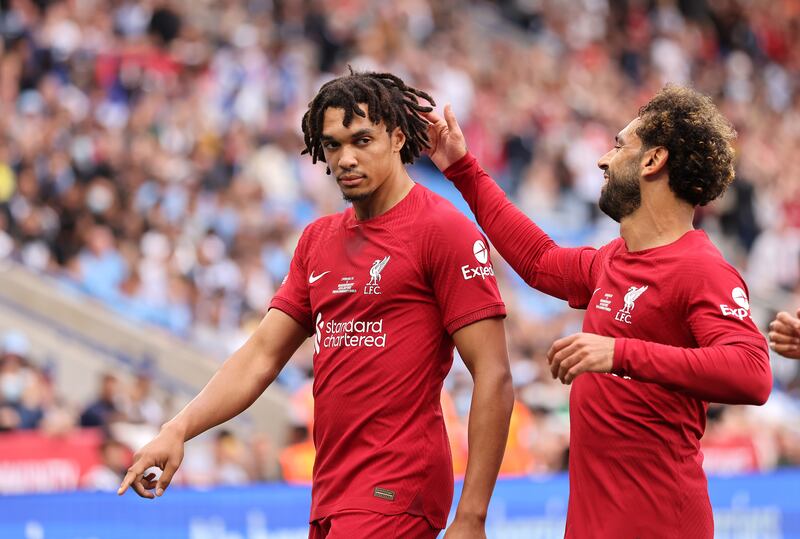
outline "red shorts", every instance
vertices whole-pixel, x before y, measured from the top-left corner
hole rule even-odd
[[[435,539],[441,530],[432,527],[426,519],[422,517],[405,513],[390,515],[361,510],[353,510],[340,513],[310,523],[309,539],[363,539],[370,538],[393,539]]]

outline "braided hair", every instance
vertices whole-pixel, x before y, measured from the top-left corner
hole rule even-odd
[[[435,103],[432,97],[425,92],[406,85],[401,78],[389,73],[355,72],[350,68],[349,74],[325,83],[311,102],[302,120],[302,129],[306,148],[300,154],[311,154],[312,162],[325,161],[322,143],[322,130],[325,110],[329,108],[344,108],[343,126],[349,127],[355,114],[361,117],[368,117],[375,124],[383,121],[390,133],[398,126],[407,139],[400,153],[402,163],[407,164],[413,163],[423,150],[429,147],[427,132],[428,122],[420,113],[432,111]],[[367,105],[367,114],[358,106],[359,102]],[[431,106],[420,105],[418,98],[426,100]]]

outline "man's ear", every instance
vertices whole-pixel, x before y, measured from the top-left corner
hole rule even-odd
[[[400,127],[395,127],[393,131],[390,134],[390,138],[393,152],[399,153],[404,146],[406,139],[405,135]]]
[[[648,149],[644,152],[641,159],[642,169],[642,176],[647,177],[653,177],[658,175],[662,172],[666,172],[667,170],[666,166],[668,158],[668,151],[663,145]]]

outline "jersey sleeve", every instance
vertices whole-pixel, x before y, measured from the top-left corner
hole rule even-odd
[[[483,319],[495,317],[505,317],[506,311],[498,287],[487,241],[472,222],[453,209],[432,224],[424,226],[426,231],[422,254],[423,266],[441,310],[445,329],[451,335],[463,327]]]
[[[748,289],[738,272],[726,264],[719,264],[702,269],[700,278],[695,278],[687,291],[687,318],[695,338],[699,346],[710,346],[744,341],[748,341],[761,345],[765,345],[764,339],[751,317]]]
[[[313,325],[309,294],[306,258],[308,250],[308,227],[301,236],[293,256],[288,273],[269,304],[269,309],[278,309],[291,317],[307,330],[309,334],[313,333]]]
[[[452,181],[470,207],[478,222],[500,254],[529,285],[547,294],[568,301],[573,308],[585,308],[591,298],[598,273],[601,252],[590,247],[574,248],[564,248],[559,246],[525,214],[510,202],[503,191],[481,167],[473,156],[468,153],[444,171],[445,176]]]
[[[772,379],[766,342],[751,318],[747,289],[740,275],[730,266],[720,264],[698,268],[693,278],[686,277],[687,286],[683,290],[682,303],[686,305],[686,318],[698,348],[684,348],[632,339],[616,339],[614,355],[614,372],[629,375],[635,379],[662,384],[685,392],[704,401],[734,404],[764,404],[771,390]]]

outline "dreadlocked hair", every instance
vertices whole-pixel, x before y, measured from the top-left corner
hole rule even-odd
[[[435,103],[432,97],[425,92],[406,85],[401,78],[389,73],[363,72],[355,72],[348,66],[350,70],[349,74],[325,83],[311,102],[302,120],[302,129],[306,148],[300,154],[310,154],[313,163],[325,160],[321,138],[325,111],[329,108],[342,108],[344,112],[343,125],[349,127],[355,114],[361,117],[368,117],[371,122],[376,124],[382,121],[390,133],[398,126],[407,139],[400,152],[402,163],[407,164],[413,163],[423,150],[429,147],[427,132],[428,122],[420,114],[432,111]],[[359,102],[367,105],[367,114],[358,106]],[[418,98],[426,100],[431,106],[420,105]]]

